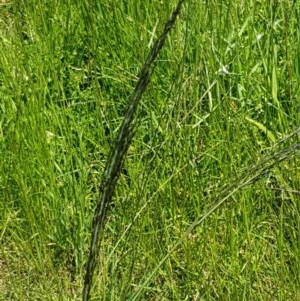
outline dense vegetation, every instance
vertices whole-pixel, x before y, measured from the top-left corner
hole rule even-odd
[[[300,126],[300,5],[298,1],[186,0],[185,6],[160,55],[148,89],[139,108],[136,134],[125,161],[111,208],[93,290],[95,300],[300,300],[300,173],[298,148],[289,158],[269,169],[256,180],[232,194],[183,239],[175,250],[168,253],[194,221],[206,215],[223,191],[242,176],[244,172],[265,158],[277,141]],[[0,281],[0,300],[80,300],[85,265],[87,259],[94,208],[99,195],[99,185],[107,157],[121,122],[140,69],[151,46],[161,31],[177,1],[142,0],[118,1],[0,0]],[[295,135],[286,144],[294,143],[300,135]]]

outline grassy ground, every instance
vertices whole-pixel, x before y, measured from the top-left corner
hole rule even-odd
[[[296,1],[188,1],[159,58],[151,84],[144,97],[138,113],[138,130],[128,154],[117,188],[102,247],[102,254],[93,289],[94,300],[300,300],[300,173],[298,157],[277,165],[259,181],[238,191],[208,217],[161,263],[163,258],[195,219],[204,215],[224,188],[232,183],[249,167],[257,163],[280,138],[299,126],[300,102],[300,4]],[[93,212],[99,193],[99,184],[108,153],[122,119],[140,67],[152,44],[177,1],[110,1],[0,0],[0,237],[0,300],[80,300],[85,263],[87,258]]]

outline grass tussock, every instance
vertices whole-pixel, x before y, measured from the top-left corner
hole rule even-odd
[[[94,300],[300,300],[300,274],[299,239],[300,217],[299,132],[300,100],[299,95],[300,65],[300,5],[294,1],[187,1],[156,63],[155,71],[137,113],[137,129],[123,165],[105,230],[92,293]],[[80,300],[90,239],[92,218],[99,194],[99,185],[110,150],[121,123],[143,62],[177,1],[97,1],[1,1],[0,5],[0,219],[0,300]]]

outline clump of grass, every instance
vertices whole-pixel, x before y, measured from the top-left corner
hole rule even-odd
[[[268,300],[298,300],[300,287],[299,232],[299,158],[297,150],[288,160],[289,147],[299,142],[297,134],[274,150],[275,143],[299,126],[299,6],[294,2],[238,1],[187,1],[162,50],[143,101],[138,109],[136,133],[126,156],[107,222],[93,286],[93,297],[102,300]],[[96,3],[82,1],[66,2],[30,0],[23,2],[12,0],[0,6],[0,153],[0,226],[1,298],[7,300],[80,300],[90,238],[90,227],[99,192],[99,185],[112,143],[124,115],[128,97],[136,83],[141,63],[156,39],[175,1],[135,1],[119,4],[104,0]],[[251,171],[249,175],[263,169],[248,169],[277,153],[282,163],[273,165],[259,180],[235,192],[189,234],[185,234],[190,225],[212,209],[224,189]],[[176,248],[170,252],[182,236],[186,236]]]

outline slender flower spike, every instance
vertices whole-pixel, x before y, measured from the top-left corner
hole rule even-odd
[[[138,105],[150,81],[150,78],[154,68],[154,63],[159,53],[163,46],[167,36],[174,24],[178,15],[179,15],[184,0],[180,0],[177,4],[177,6],[166,23],[163,31],[154,44],[142,68],[134,90],[129,100],[129,106],[125,115],[114,144],[111,150],[110,155],[105,168],[100,189],[101,193],[96,206],[92,226],[92,234],[88,260],[86,270],[82,295],[82,300],[86,301],[90,300],[90,295],[94,271],[99,257],[102,234],[104,229],[108,210],[110,206],[116,183],[118,179],[123,160],[129,147],[134,134],[135,125],[134,116]]]

